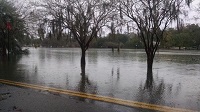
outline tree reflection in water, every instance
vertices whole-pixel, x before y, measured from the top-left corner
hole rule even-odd
[[[91,82],[87,76],[88,75],[83,75],[85,76],[81,76],[81,78],[77,87],[78,87],[78,91],[82,92],[83,93],[97,94],[97,86],[92,82]],[[78,99],[81,101],[87,102],[85,101],[87,101],[91,103],[95,102],[93,101],[95,100],[87,100],[84,98],[79,97]]]
[[[159,83],[155,83],[153,79],[153,77],[151,78],[147,78],[145,84],[141,84],[139,88],[138,89],[137,97],[137,101],[150,103],[155,104],[159,104],[163,102],[164,102],[164,98],[165,86],[166,88],[164,81],[164,80],[159,81]]]
[[[148,89],[152,89],[153,85],[153,75],[147,75],[146,84],[145,82],[145,87],[143,88]]]
[[[117,79],[118,82],[120,78],[120,67],[117,67],[116,73]],[[115,72],[114,68],[113,66],[111,72],[112,80],[115,74],[114,70]]]
[[[22,57],[23,56],[19,55],[17,56],[10,56],[10,59],[8,60],[1,60],[0,63],[0,78],[4,79],[17,80],[21,81],[22,79],[19,74],[23,74],[20,72],[22,72],[19,68],[23,65],[19,65],[18,63]]]

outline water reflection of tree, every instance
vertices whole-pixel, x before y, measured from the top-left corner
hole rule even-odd
[[[89,80],[87,76],[81,76],[81,80],[80,80],[78,85],[77,88],[78,86],[78,91],[85,93],[96,94],[97,94],[97,87],[94,83]],[[87,100],[84,98],[79,97],[77,98],[81,101],[85,101],[83,102],[87,101],[91,103],[95,102],[92,100]]]
[[[137,99],[138,101],[150,103],[156,104],[159,103],[164,102],[164,98],[163,100],[164,97],[165,87],[166,87],[164,81],[165,80],[161,80],[157,85],[153,80],[152,78],[152,80],[148,79],[147,79],[145,84],[141,84],[139,88],[138,87]]]
[[[22,56],[20,55],[16,55],[18,56],[10,56],[9,62],[8,60],[6,60],[0,61],[0,78],[7,79],[13,80],[12,79],[18,80],[22,80],[20,76],[19,77],[19,73],[21,70],[17,68],[19,67],[18,63],[20,60]]]
[[[148,89],[152,89],[153,85],[153,77],[147,77],[145,84],[145,87],[143,88]]]
[[[120,67],[117,67],[116,76],[117,74],[117,81],[119,81],[120,77]],[[114,74],[114,66],[111,71],[112,78],[113,80]]]
[[[158,77],[154,77],[156,78],[154,82],[154,80],[146,79],[146,82],[141,84],[140,85],[138,89],[138,93],[136,94],[137,98],[137,101],[150,103],[155,104],[166,104],[166,102],[167,98],[170,102],[169,98],[170,99],[177,96],[181,94],[181,85],[180,83],[177,85],[168,84],[164,82],[164,79],[158,79]],[[173,102],[168,103],[168,104],[173,105]],[[174,85],[175,89],[172,89]]]

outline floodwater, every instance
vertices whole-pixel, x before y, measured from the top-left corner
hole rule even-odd
[[[159,50],[155,57],[153,69],[153,82],[152,87],[148,88],[146,86],[146,53],[142,50],[137,50],[123,49],[119,52],[114,52],[110,49],[88,49],[86,56],[86,79],[81,78],[80,71],[81,73],[80,60],[81,50],[78,48],[29,48],[31,54],[14,57],[10,59],[10,62],[0,62],[0,78],[5,79],[41,85],[78,91],[123,99],[149,103],[168,106],[196,110],[200,111],[200,51]],[[80,98],[79,100],[98,104],[107,107],[125,111],[123,107],[112,106],[112,104],[105,104],[98,102],[82,99]],[[126,112],[131,111],[131,109],[127,109]]]

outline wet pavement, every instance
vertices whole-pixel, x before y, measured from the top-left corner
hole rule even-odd
[[[75,100],[70,98],[71,97],[64,97],[54,94],[47,94],[38,91],[34,91],[30,89],[21,88],[0,84],[0,112],[119,112],[116,110],[111,109],[107,108],[104,108],[100,106],[93,104]]]
[[[138,108],[132,108],[120,105],[112,104],[113,103],[99,102],[99,103],[110,105],[110,107],[99,106],[92,102],[87,102],[78,100],[74,97],[67,95],[65,95],[54,93],[42,91],[38,91],[31,89],[15,87],[16,86],[11,86],[3,84],[0,83],[0,112],[141,112],[156,112],[153,110]],[[123,108],[123,111],[121,109],[121,111],[111,108],[113,106],[117,106],[115,107]]]
[[[62,97],[65,99],[67,95],[68,96],[72,96],[68,98],[77,97],[78,97],[80,101],[84,102],[87,106],[85,110],[85,107],[78,107],[80,108],[84,108],[81,110],[85,111],[89,111],[87,110],[88,106],[85,100],[90,98],[91,104],[95,104],[94,101],[100,101],[103,103],[110,103],[110,105],[114,106],[123,107],[123,108],[122,112],[131,112],[142,111],[146,111],[150,112],[150,111],[175,112],[191,112],[191,110],[183,109],[179,108],[175,108],[159,105],[148,104],[148,103],[134,101],[126,100],[115,98],[90,94],[73,91],[56,88],[42,86],[24,83],[6,80],[0,79],[0,83],[3,83],[0,85],[0,89],[3,93],[0,92],[0,101],[6,100],[11,98],[11,94],[15,95],[19,95],[13,99],[6,102],[4,102],[0,103],[0,110],[5,111],[12,111],[10,110],[17,111],[21,111],[23,110],[21,109],[28,106],[29,105],[27,101],[28,100],[23,100],[26,99],[31,100],[36,103],[39,104],[44,100],[48,99],[47,105],[52,105],[52,104],[48,102],[51,102],[57,103],[58,104],[54,107],[61,106],[63,105],[57,105],[62,102],[56,102],[59,100],[50,98],[52,100],[50,101],[49,100],[49,98],[42,96],[40,99],[37,99],[39,95],[43,93],[39,93],[41,92],[46,93],[46,96],[51,97],[52,97],[50,94]],[[31,111],[35,108],[37,109],[33,111],[49,111],[48,106],[44,106],[40,105],[40,106],[33,104],[30,105],[34,107],[28,108],[32,110]],[[23,91],[19,93],[20,89],[18,88],[17,87],[33,89],[39,91],[38,93],[37,91],[37,95],[32,94],[29,90],[23,89]],[[17,102],[15,105],[20,105],[23,108],[20,108],[16,106],[13,106],[13,102]],[[68,110],[68,111],[72,112],[76,112],[79,110]],[[71,105],[74,105],[73,102],[67,102]],[[8,85],[18,86],[16,87],[8,86]],[[96,106],[93,108],[98,109]],[[37,100],[33,99],[31,98],[36,98]],[[37,110],[39,106],[40,110]],[[60,110],[56,109],[56,111],[60,111]],[[120,111],[118,110],[112,109],[116,111]],[[4,84],[9,84],[7,85],[3,85]],[[131,108],[131,111],[128,110]],[[24,110],[28,111],[26,110],[28,109],[23,109]],[[111,111],[111,107],[110,109],[109,107],[110,111]],[[50,111],[55,111],[53,110],[52,110]],[[64,111],[65,110],[61,110],[62,111]]]

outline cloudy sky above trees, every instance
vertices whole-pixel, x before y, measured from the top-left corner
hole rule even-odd
[[[200,0],[193,0],[192,4],[190,5],[190,9],[186,9],[188,10],[188,16],[183,18],[185,19],[184,20],[186,24],[193,23],[197,23],[198,24],[200,20],[196,18],[198,18],[198,13],[196,11],[200,5],[198,4],[200,4]],[[36,2],[41,0],[10,0],[13,1],[17,4],[23,5],[23,6],[30,2]]]
[[[200,19],[199,14],[195,11],[199,8],[200,10],[199,5],[200,7],[199,3],[200,5],[200,0],[193,0],[192,5],[191,3],[190,8],[186,7],[185,9],[188,15],[189,16],[182,16],[184,23],[185,24],[194,24],[192,23],[196,24],[200,24]],[[10,0],[11,2],[15,2],[15,4],[19,7],[24,7],[30,2],[39,2],[42,0]],[[177,25],[172,24],[168,27],[173,27]],[[28,10],[30,10],[30,6],[29,9],[27,10],[25,10],[25,12],[29,12]]]

